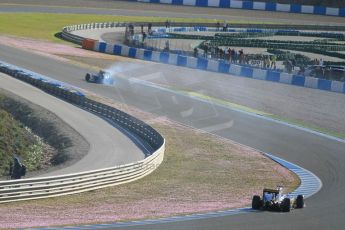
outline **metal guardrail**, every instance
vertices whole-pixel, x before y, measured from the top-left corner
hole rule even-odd
[[[119,110],[87,98],[82,94],[70,88],[49,80],[39,77],[13,66],[6,64],[0,62],[0,71],[13,77],[28,83],[41,89],[48,93],[65,100],[97,115],[112,121],[123,128],[136,135],[151,146],[154,152],[143,160],[134,163],[103,169],[58,176],[16,180],[6,181],[0,181],[0,203],[46,198],[78,193],[130,182],[141,178],[151,173],[160,165],[163,160],[165,148],[165,140],[159,133],[147,124]]]

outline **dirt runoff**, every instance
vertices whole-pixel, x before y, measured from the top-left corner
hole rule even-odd
[[[50,162],[45,165],[41,170],[30,172],[28,170],[26,177],[32,177],[66,167],[73,164],[81,159],[85,155],[88,153],[89,145],[83,137],[54,114],[47,110],[39,106],[34,104],[29,101],[10,92],[0,87],[0,95],[6,96],[5,97],[4,109],[13,115],[13,117],[28,127],[37,135],[41,137],[44,141],[46,143],[54,149],[54,154],[48,152],[51,156]],[[0,178],[1,180],[6,178]]]

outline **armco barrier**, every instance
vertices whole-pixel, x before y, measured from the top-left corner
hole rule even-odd
[[[272,2],[259,2],[251,1],[229,0],[137,0],[138,2],[167,4],[176,5],[194,6],[201,7],[231,8],[251,10],[275,11],[280,12],[300,13],[309,14],[321,15],[334,16],[345,17],[345,8],[341,8],[318,6],[307,5],[293,4],[283,4]]]
[[[99,52],[117,55],[162,63],[197,69],[223,73],[255,79],[287,84],[335,92],[341,93],[345,93],[345,83],[343,82],[295,75],[279,72],[248,67],[227,63],[223,61],[216,61],[203,58],[198,58],[169,53],[167,52],[160,52],[130,47],[118,44],[108,44],[104,42],[94,41],[94,45],[93,50]],[[79,28],[81,30],[86,29],[114,27],[127,25],[125,23],[90,23],[92,24],[76,25],[63,28],[63,33],[69,34],[75,29]],[[79,44],[83,43],[84,38],[79,37]],[[159,23],[156,25],[160,25],[163,23]]]
[[[64,85],[58,82],[47,79],[41,76],[8,64],[0,62],[0,71],[11,76],[28,83],[41,89],[48,93],[65,100],[97,115],[113,122],[137,136],[143,141],[147,142],[152,148],[154,152],[143,160],[129,164],[109,168],[58,176],[28,179],[5,181],[0,181],[0,203],[24,200],[38,199],[72,194],[130,182],[142,178],[155,170],[160,165],[163,160],[165,147],[165,140],[158,132],[148,125],[141,121],[121,111],[114,108],[86,98],[83,94],[69,86]]]

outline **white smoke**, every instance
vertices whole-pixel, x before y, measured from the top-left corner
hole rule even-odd
[[[138,67],[142,67],[138,64],[125,62],[116,62],[111,66],[106,69],[105,70],[105,71],[110,73],[110,74],[114,79],[117,77],[125,77],[126,74],[124,73],[140,68]]]

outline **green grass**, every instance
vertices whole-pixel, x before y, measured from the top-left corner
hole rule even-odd
[[[43,155],[43,145],[41,141],[28,129],[19,122],[13,119],[13,117],[3,109],[0,109],[0,176],[8,175],[9,169],[9,164],[12,160],[14,155],[20,156],[25,164],[29,170],[37,169],[40,165],[39,164]]]
[[[97,15],[71,14],[35,13],[9,13],[4,14],[0,14],[0,34],[12,35],[22,37],[46,40],[56,42],[61,42],[61,40],[55,37],[54,34],[60,32],[63,27],[69,25],[97,22],[112,22],[110,21],[119,22],[129,21],[136,22],[140,21],[147,22],[152,22],[165,21],[167,18],[153,17],[125,16]],[[177,18],[173,18],[172,21],[177,22],[203,22],[208,23],[216,21],[212,19],[207,19]],[[252,22],[244,21],[228,21],[232,23],[252,23],[261,24],[261,22],[256,21]]]

